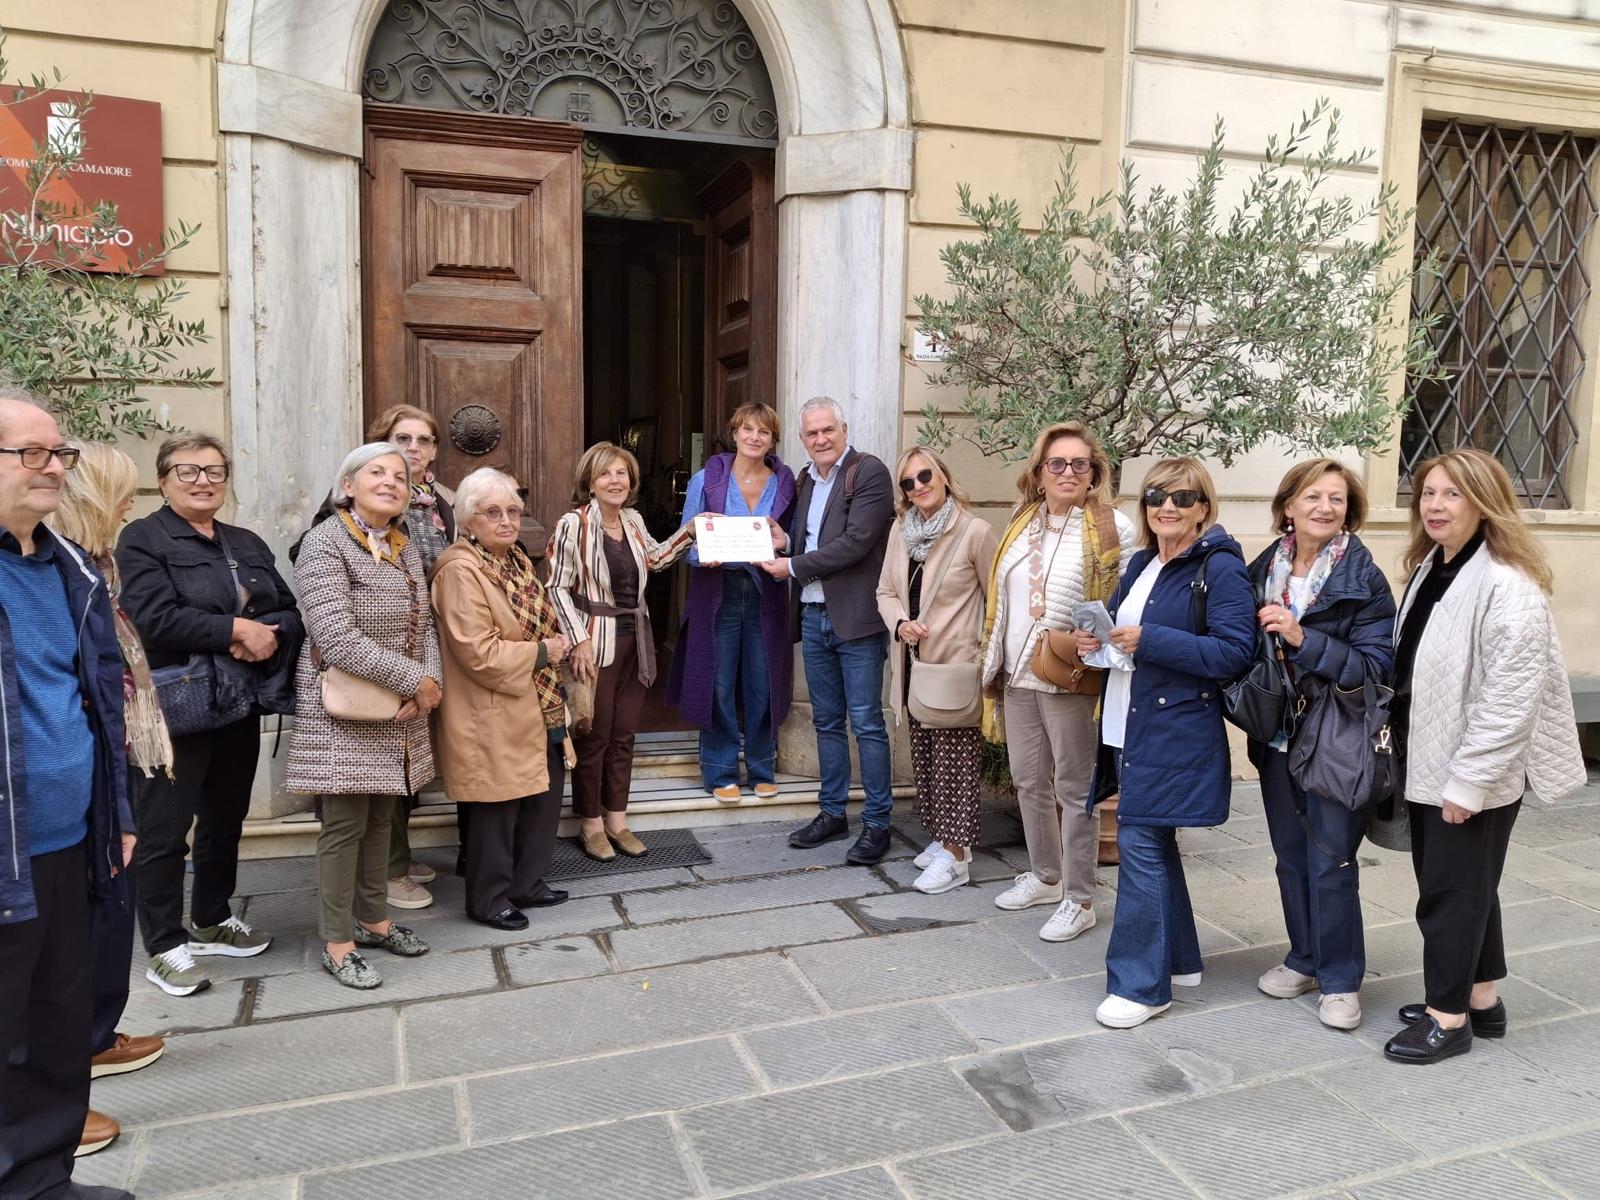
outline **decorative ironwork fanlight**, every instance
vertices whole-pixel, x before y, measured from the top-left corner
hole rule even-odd
[[[774,90],[752,34],[731,0],[392,0],[379,22],[369,47],[364,76],[364,94],[375,101],[578,122],[640,133],[688,134],[699,138],[769,145],[776,143],[778,128]]]

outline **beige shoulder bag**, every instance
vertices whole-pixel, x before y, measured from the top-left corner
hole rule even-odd
[[[364,722],[393,721],[406,699],[377,683],[326,663],[317,647],[312,643],[310,650],[312,664],[318,676],[320,696],[325,711],[330,717],[340,720]],[[420,606],[415,582],[406,575],[410,596],[405,653],[408,658],[413,657],[420,624]]]
[[[921,661],[912,647],[907,702],[908,712],[922,725],[932,728],[963,728],[976,727],[981,724],[983,707],[980,664],[976,662],[932,663]],[[923,592],[924,605],[937,593],[961,548],[957,545],[935,580],[933,587]]]

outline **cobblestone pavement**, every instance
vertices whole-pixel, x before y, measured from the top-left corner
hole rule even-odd
[[[933,898],[910,891],[921,830],[901,816],[893,858],[874,870],[843,865],[844,841],[803,856],[786,848],[787,824],[704,830],[712,865],[588,880],[564,907],[531,911],[529,931],[505,935],[467,922],[443,851],[435,906],[411,920],[434,950],[410,962],[374,953],[387,982],[375,994],[341,990],[315,966],[313,864],[304,858],[244,864],[245,917],[278,938],[269,952],[251,961],[208,960],[220,977],[207,993],[171,1000],[137,977],[125,1031],[181,1030],[154,1067],[95,1083],[94,1104],[124,1124],[116,1146],[79,1164],[79,1180],[131,1187],[141,1198],[206,1196],[228,1200],[753,1196],[769,1200],[970,1200],[982,1197],[1348,1197],[1600,1198],[1600,785],[1574,802],[1521,814],[1502,892],[1512,975],[1504,986],[1512,1033],[1429,1070],[1389,1064],[1379,1055],[1400,1003],[1420,998],[1420,946],[1408,860],[1368,847],[1362,857],[1369,962],[1364,1025],[1350,1034],[1321,1027],[1313,1002],[1266,999],[1254,980],[1283,954],[1283,931],[1258,791],[1240,784],[1228,824],[1182,835],[1205,955],[1204,982],[1136,1032],[1095,1025],[1117,871],[1103,870],[1098,927],[1067,945],[1037,939],[1048,908],[1005,914],[991,900],[1027,862],[1013,815],[990,815],[972,886]]]

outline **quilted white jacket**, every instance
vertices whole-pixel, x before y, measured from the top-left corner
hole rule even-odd
[[[1439,806],[1446,800],[1472,812],[1511,804],[1521,798],[1528,783],[1547,802],[1582,788],[1586,780],[1567,675],[1547,599],[1536,584],[1515,568],[1493,558],[1485,546],[1472,556],[1431,613],[1417,648],[1412,677],[1411,725],[1407,747],[1406,799],[1411,803]],[[1432,558],[1422,564],[1409,582],[1396,621],[1396,638]]]

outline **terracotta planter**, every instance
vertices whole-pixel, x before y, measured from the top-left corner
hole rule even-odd
[[[1113,795],[1097,806],[1099,827],[1098,864],[1107,866],[1116,865],[1120,862],[1117,843],[1117,812],[1119,796]]]

